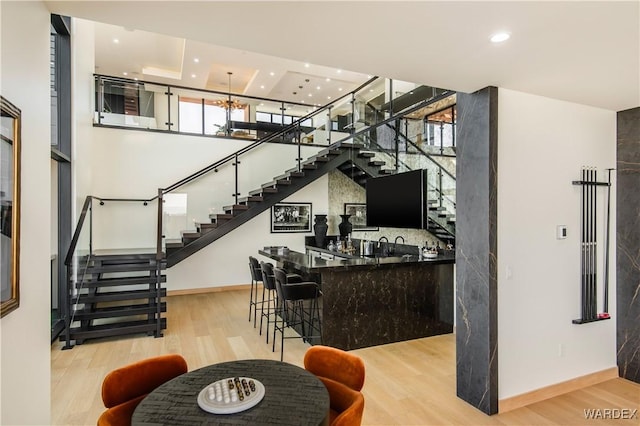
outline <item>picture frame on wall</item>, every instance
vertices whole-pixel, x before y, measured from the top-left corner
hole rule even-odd
[[[373,227],[367,226],[366,205],[365,203],[344,203],[344,214],[350,215],[349,221],[352,225],[352,231],[377,231],[380,229],[377,227]]]
[[[271,233],[312,232],[312,203],[291,203],[278,203],[271,207]]]
[[[3,317],[19,307],[19,276],[20,234],[20,178],[21,156],[21,111],[5,98],[0,95],[0,246],[0,317]]]

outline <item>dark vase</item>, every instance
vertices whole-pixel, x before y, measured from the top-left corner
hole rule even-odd
[[[339,216],[342,218],[342,222],[340,223],[338,227],[339,227],[340,236],[344,239],[352,232],[352,225],[349,220],[349,219],[351,215],[349,214],[343,214]]]
[[[327,233],[328,226],[327,223],[327,215],[321,214],[316,214],[314,220],[314,224],[313,228],[315,237],[316,247],[320,248],[324,248],[324,244]]]

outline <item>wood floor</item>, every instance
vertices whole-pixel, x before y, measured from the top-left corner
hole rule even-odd
[[[364,359],[366,367],[364,425],[636,425],[640,424],[639,417],[628,420],[615,419],[585,420],[584,409],[640,409],[640,385],[621,379],[612,380],[503,414],[487,416],[456,397],[455,386],[455,339],[453,335],[439,336],[352,351]],[[214,363],[231,360],[253,358],[279,359],[279,346],[274,354],[248,318],[248,290],[233,290],[221,292],[167,297],[168,327],[162,339],[144,336],[105,340],[91,340],[70,350],[61,351],[62,343],[53,343],[51,351],[52,372],[51,377],[52,425],[94,425],[103,408],[100,393],[102,379],[110,371],[120,366],[147,357],[168,353],[179,353],[185,357],[190,370]],[[284,361],[301,366],[304,354],[308,346],[299,339],[287,339],[285,343]]]

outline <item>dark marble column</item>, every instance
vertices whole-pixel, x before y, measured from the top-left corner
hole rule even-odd
[[[617,359],[620,377],[640,383],[640,107],[617,113],[617,160],[616,183],[617,213],[616,219],[617,225]]]
[[[497,168],[498,88],[489,87],[471,94],[457,93],[458,120],[457,131],[457,204],[456,295],[457,395],[464,400],[487,414],[496,414],[498,409],[497,310]]]

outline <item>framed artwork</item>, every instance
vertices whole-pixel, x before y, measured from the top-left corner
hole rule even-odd
[[[352,225],[352,231],[377,231],[380,229],[377,227],[367,227],[366,207],[366,203],[344,203],[344,214],[348,214],[352,216],[348,219]]]
[[[277,233],[300,232],[311,232],[312,228],[311,220],[312,214],[312,203],[278,203],[273,206],[271,210],[271,233]]]
[[[0,235],[0,317],[3,317],[19,307],[19,260],[20,238],[20,175],[21,141],[21,111],[0,95]]]

